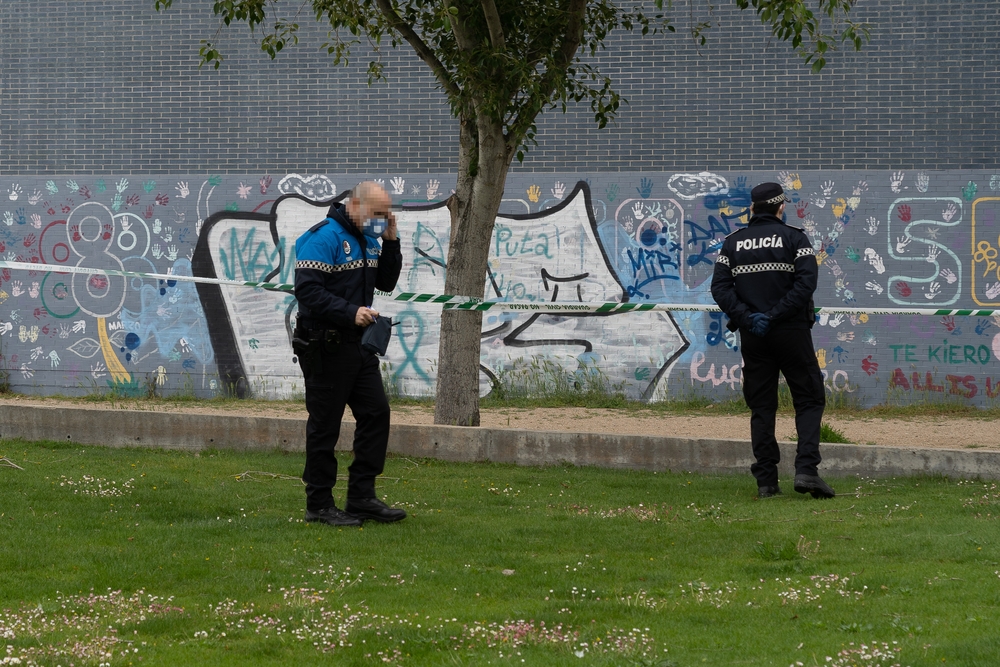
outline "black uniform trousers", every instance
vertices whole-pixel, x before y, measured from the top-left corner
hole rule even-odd
[[[781,457],[775,436],[775,418],[778,405],[779,371],[783,374],[792,395],[798,441],[795,463],[795,474],[818,475],[817,467],[821,460],[819,449],[821,420],[825,406],[825,388],[809,329],[779,329],[770,331],[762,338],[741,328],[741,349],[744,362],[743,373],[743,391],[746,403],[751,410],[751,434],[753,453],[757,461],[750,468],[759,486],[776,486],[778,482],[777,465]]]
[[[378,357],[362,349],[359,341],[329,342],[314,340],[311,344],[318,346],[318,351],[298,357],[305,379],[306,407],[309,415],[306,430],[306,462],[302,479],[306,483],[307,509],[314,511],[333,506],[332,487],[336,485],[338,465],[334,450],[339,437],[345,405],[350,407],[356,421],[353,449],[354,461],[349,467],[347,500],[375,498],[375,478],[384,470],[390,424],[390,409],[383,387]]]

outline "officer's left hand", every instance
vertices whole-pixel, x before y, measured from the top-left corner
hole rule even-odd
[[[398,239],[397,232],[397,222],[394,213],[390,211],[387,215],[387,227],[381,237],[384,240],[394,241]]]
[[[771,318],[765,314],[761,313],[756,313],[751,316],[751,333],[759,337],[765,336],[769,329],[771,322]]]

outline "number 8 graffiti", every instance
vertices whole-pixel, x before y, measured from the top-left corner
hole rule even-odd
[[[95,202],[88,202],[76,208],[68,217],[66,227],[69,244],[74,253],[81,258],[75,266],[94,269],[125,270],[120,259],[108,251],[115,237],[115,222],[112,212],[102,204]],[[124,302],[126,294],[126,279],[121,276],[112,276],[104,274],[73,274],[71,284],[72,294],[77,304],[83,312],[98,318],[110,317],[118,313]]]

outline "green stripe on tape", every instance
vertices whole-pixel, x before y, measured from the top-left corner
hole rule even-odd
[[[954,315],[963,316],[967,316],[972,314],[974,312],[971,310],[957,310]]]
[[[403,292],[396,296],[394,300],[406,301],[410,300],[416,293]]]

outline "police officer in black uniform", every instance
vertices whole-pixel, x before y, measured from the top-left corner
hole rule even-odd
[[[781,455],[774,435],[779,371],[784,375],[793,399],[798,439],[795,467],[794,490],[800,493],[809,493],[815,498],[830,498],[836,494],[818,475],[820,429],[825,403],[825,390],[810,331],[815,321],[813,295],[817,285],[818,268],[812,245],[803,230],[783,224],[786,196],[778,183],[764,183],[752,189],[749,225],[726,237],[716,261],[711,290],[716,303],[729,318],[728,329],[740,331],[743,361],[743,393],[751,413],[751,439],[756,462],[750,468],[758,484],[758,497],[765,498],[780,494],[777,466]]]
[[[371,308],[375,289],[392,292],[400,274],[402,258],[390,197],[378,183],[364,182],[355,187],[346,206],[336,202],[330,207],[327,218],[303,234],[296,242],[295,296],[298,302],[298,316],[293,342],[304,376],[307,409],[306,460],[303,476],[307,496],[305,520],[339,526],[359,526],[367,519],[383,522],[399,521],[407,516],[405,510],[389,507],[375,496],[375,478],[383,471],[390,425],[390,409],[382,383],[378,357],[361,347],[362,332],[380,315]],[[346,509],[338,509],[331,493],[337,479],[338,463],[334,453],[346,404],[355,416],[354,460],[349,469]]]

